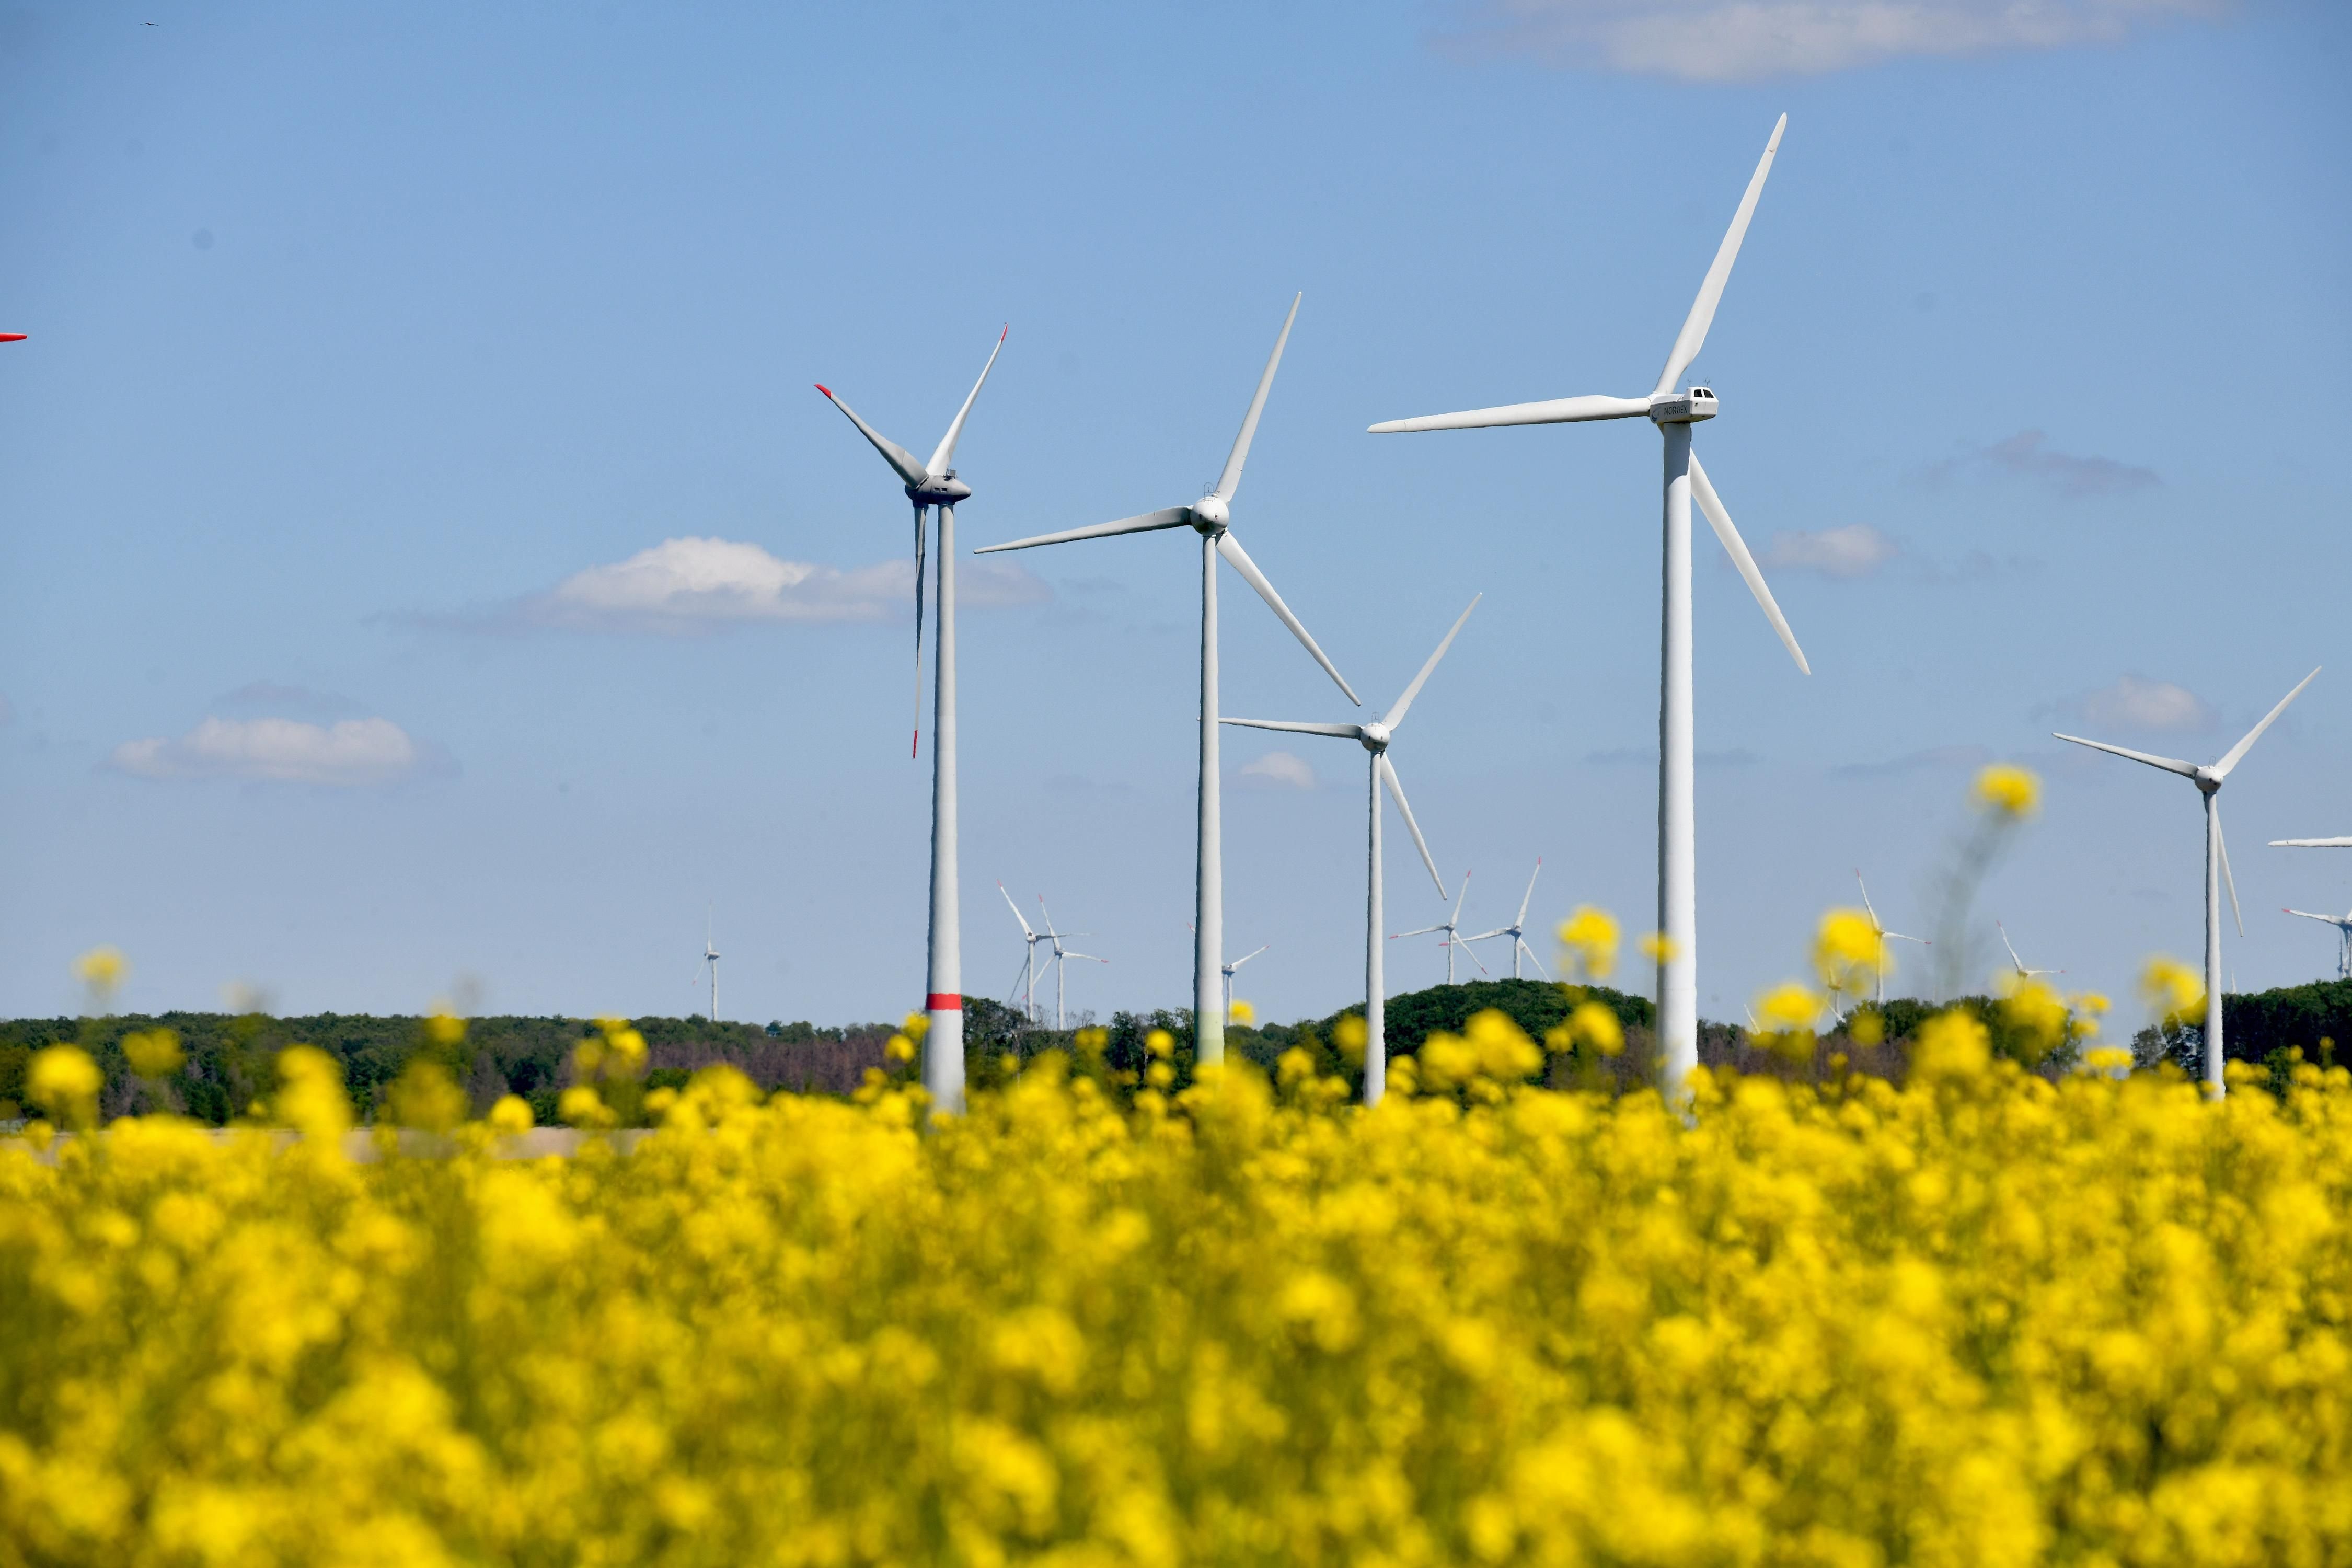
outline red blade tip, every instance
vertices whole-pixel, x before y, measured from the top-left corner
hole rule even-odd
[[[5,332],[0,332],[0,342],[10,342],[26,341],[27,335],[23,333]]]
[[[821,384],[813,384],[818,391],[831,400],[834,395],[829,390]]]

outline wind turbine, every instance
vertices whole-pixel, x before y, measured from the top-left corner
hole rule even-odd
[[[1367,724],[1337,724],[1226,719],[1223,723],[1281,731],[1323,735],[1358,741],[1369,754],[1369,819],[1364,1103],[1376,1106],[1384,1094],[1385,1072],[1382,884],[1381,786],[1392,796],[1441,897],[1446,895],[1433,857],[1409,807],[1401,782],[1386,753],[1410,707],[1480,600],[1475,595],[1402,695],[1379,721]]]
[[[1517,916],[1509,925],[1462,939],[1465,942],[1475,943],[1500,936],[1509,936],[1513,941],[1513,979],[1521,979],[1520,960],[1523,953],[1549,980],[1549,973],[1532,949],[1524,940],[1524,925],[1534,886],[1540,870],[1541,860],[1538,856]]]
[[[1233,1000],[1233,981],[1234,973],[1241,966],[1265,951],[1270,944],[1262,944],[1260,948],[1237,959],[1229,961],[1220,965],[1223,984],[1223,1015],[1227,1026],[1231,1026]]]
[[[718,965],[720,955],[713,942],[714,928],[710,913],[707,910],[706,946],[702,963],[708,967],[710,995],[709,1018],[714,1025],[717,1021],[717,994]]]
[[[1886,942],[1890,940],[1911,942],[1925,947],[1932,944],[1928,940],[1889,931],[1883,925],[1873,906],[1858,867],[1854,873],[1876,941],[1875,985],[1875,1005],[1883,1011],[1885,1004],[1885,979],[1887,967]]]
[[[1036,944],[1048,938],[1031,928],[1000,879],[996,885],[1024,932],[1024,960],[1021,978],[1017,983],[1023,992],[1024,1019],[1032,1025],[1036,1023],[1034,990],[1036,964]]]
[[[2004,926],[1997,919],[1996,927],[2011,957],[2014,973],[2020,984],[2039,977],[2065,973],[2061,969],[2032,968],[2025,965],[2006,933]]]
[[[1391,940],[1441,931],[1445,933],[1446,940],[1442,943],[1447,953],[1447,967],[1446,983],[1449,986],[1455,984],[1454,951],[1462,942],[1459,933],[1460,915],[1472,873],[1467,870],[1458,887],[1454,907],[1446,920],[1430,927],[1391,935]],[[1472,952],[1471,957],[1484,973],[1486,970]]]
[[[929,1026],[924,1040],[924,1079],[933,1104],[945,1111],[961,1111],[964,1100],[960,942],[960,908],[956,753],[956,687],[954,506],[972,493],[950,466],[969,414],[1010,331],[1006,325],[980,375],[926,465],[878,433],[822,383],[816,388],[855,425],[899,477],[914,511],[916,567],[915,645],[918,715],[912,754],[919,746],[919,678],[927,510],[938,509],[940,567],[936,591],[935,738],[926,1009]]]
[[[1690,510],[1695,500],[1800,669],[1811,674],[1806,659],[1745,543],[1691,447],[1694,424],[1716,416],[1719,400],[1703,384],[1675,392],[1675,384],[1700,353],[1785,129],[1785,113],[1775,128],[1652,392],[1645,397],[1588,395],[1383,422],[1369,426],[1376,434],[1645,417],[1658,426],[1664,447],[1662,658],[1660,737],[1658,922],[1665,941],[1658,967],[1658,1068],[1662,1089],[1672,1099],[1685,1096],[1686,1077],[1697,1067],[1696,861]]]
[[[2225,1094],[2220,911],[2220,889],[2227,883],[2233,914],[2242,938],[2242,919],[2228,863],[2218,805],[2218,793],[2227,777],[2270,725],[2320,672],[2316,667],[2233,747],[2215,763],[2201,766],[2053,731],[2056,738],[2133,760],[2189,778],[2202,795],[2206,822],[2205,915],[2206,919],[2204,1051],[2206,1085],[2216,1098]]]
[[[2339,957],[2338,980],[2352,979],[2352,912],[2341,917],[2285,908],[2282,912],[2322,921],[2336,928],[2339,935]]]
[[[1221,556],[1239,573],[1354,703],[1360,700],[1230,531],[1230,509],[1302,295],[1295,300],[1264,371],[1220,478],[1211,491],[1193,503],[983,548],[976,554],[1017,550],[1078,540],[1188,526],[1199,532],[1202,545],[1202,615],[1194,998],[1197,1061],[1203,1065],[1223,1060],[1223,1022],[1218,1001],[1222,960],[1222,844],[1219,760],[1216,560]]]
[[[1051,949],[1050,959],[1055,967],[1055,987],[1056,1032],[1066,1028],[1064,1014],[1066,989],[1066,965],[1069,959],[1077,959],[1107,964],[1110,961],[1066,949],[1064,944],[1065,936],[1083,936],[1090,933],[1060,933],[1055,928],[1041,893],[1039,900],[1046,929],[1044,939],[1049,942]]]

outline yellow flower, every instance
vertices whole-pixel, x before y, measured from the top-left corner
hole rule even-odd
[[[184,1056],[177,1032],[168,1027],[160,1027],[147,1031],[131,1031],[122,1036],[121,1046],[134,1073],[144,1079],[158,1079],[170,1077],[184,1065]]]
[[[507,1094],[495,1102],[488,1119],[490,1125],[500,1133],[514,1135],[530,1131],[534,1124],[534,1116],[529,1102],[518,1095]],[[648,1109],[656,1095],[647,1095]]]
[[[272,1104],[279,1119],[311,1140],[331,1146],[352,1125],[352,1110],[344,1090],[341,1066],[331,1055],[315,1047],[298,1046],[278,1053],[275,1064],[280,1086]],[[462,1100],[457,1113],[463,1115]]]
[[[26,1090],[34,1102],[47,1110],[57,1121],[73,1128],[88,1127],[96,1120],[97,1098],[104,1081],[102,1071],[89,1055],[76,1047],[60,1045],[37,1051],[31,1056],[26,1076]]]
[[[1878,934],[1865,911],[1850,908],[1834,908],[1823,915],[1817,928],[1812,952],[1813,965],[1822,984],[1833,993],[1859,994],[1874,984],[1884,965],[1890,973]]]
[[[1920,1027],[1913,1055],[1912,1070],[1925,1082],[1968,1078],[1984,1072],[1990,1060],[1990,1035],[1981,1022],[1968,1013],[1956,1009],[1935,1015]]]
[[[2147,959],[2139,978],[2139,987],[2151,1013],[2167,1027],[2175,1027],[2184,1022],[2201,1022],[2205,1003],[2205,992],[2201,973],[2168,956],[2159,954]]]
[[[1884,1015],[1873,1007],[1864,1007],[1853,1014],[1847,1022],[1847,1034],[1855,1044],[1864,1047],[1875,1047],[1885,1039],[1885,1022]]]
[[[1679,949],[1670,935],[1661,930],[1645,934],[1641,940],[1639,946],[1643,954],[1654,963],[1663,964],[1669,963],[1678,954]]]
[[[443,1005],[436,1005],[436,1010],[425,1021],[425,1031],[429,1041],[438,1047],[452,1047],[463,1041],[467,1032],[467,1026],[464,1020],[455,1016]]]
[[[1579,905],[1557,929],[1556,936],[1570,960],[1589,979],[1604,979],[1612,972],[1621,936],[1617,921],[1606,912],[1590,905]]]
[[[902,1024],[901,1032],[919,1044],[924,1039],[930,1026],[928,1014],[924,1012],[913,1012],[907,1015]]]
[[[101,1011],[128,973],[129,965],[122,951],[111,945],[100,945],[82,954],[73,964],[73,972],[89,991],[95,1008]]]
[[[1585,1000],[1573,1008],[1567,1022],[1570,1037],[1574,1044],[1589,1046],[1602,1055],[1613,1057],[1622,1050],[1624,1042],[1622,1024],[1614,1012],[1598,1001]]]
[[[1761,1028],[1767,1034],[1780,1035],[1811,1030],[1824,1007],[1823,997],[1801,983],[1792,981],[1781,984],[1759,996],[1754,1006]]]
[[[1360,1066],[1364,1060],[1369,1038],[1369,1027],[1362,1015],[1349,1012],[1340,1017],[1334,1027],[1334,1042],[1341,1056],[1350,1066]]]
[[[1148,1032],[1145,1042],[1147,1052],[1155,1058],[1165,1058],[1172,1056],[1175,1046],[1174,1037],[1168,1031],[1155,1028]]]
[[[583,1083],[564,1089],[559,1100],[558,1115],[567,1124],[585,1130],[597,1130],[611,1127],[616,1119],[593,1088]]]
[[[1979,809],[1991,811],[2010,820],[2021,819],[2032,814],[2038,806],[2041,785],[2038,776],[2027,769],[2011,764],[1999,763],[1986,766],[1976,775],[1971,796]]]
[[[2008,983],[2009,994],[2000,1003],[2003,1021],[2030,1043],[2032,1059],[2040,1060],[2073,1037],[2068,1005],[2054,989],[2039,980],[2030,978],[2019,983],[2012,976]]]
[[[1241,1026],[1249,1026],[1255,1023],[1255,1012],[1253,1005],[1245,1000],[1235,998],[1231,1005],[1231,1017],[1234,1024]]]
[[[885,1055],[890,1060],[901,1063],[911,1062],[916,1055],[915,1042],[905,1034],[894,1034],[885,1044]]]

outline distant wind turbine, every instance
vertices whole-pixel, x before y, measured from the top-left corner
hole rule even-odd
[[[1537,860],[1517,916],[1509,925],[1462,939],[1465,942],[1473,944],[1497,937],[1507,936],[1512,939],[1513,979],[1521,979],[1520,962],[1522,955],[1534,963],[1549,981],[1549,973],[1524,937],[1525,922],[1533,890],[1542,862],[1539,856]]]
[[[1067,961],[1074,959],[1108,964],[1108,960],[1066,949],[1064,944],[1065,937],[1086,936],[1089,932],[1060,933],[1055,927],[1040,893],[1041,912],[1046,927],[1045,937],[1051,949],[1049,957],[1055,967],[1056,1031],[1065,1029],[1066,969]]]
[[[924,1039],[924,1080],[934,1105],[946,1111],[961,1111],[964,1100],[958,863],[954,506],[972,493],[952,468],[954,452],[974,403],[1009,332],[1009,324],[928,463],[918,462],[910,452],[882,436],[821,383],[816,388],[855,425],[898,476],[914,511],[916,566],[916,679],[919,689],[926,513],[937,508],[940,563],[936,593],[935,744],[926,1007],[929,1026]],[[914,749],[919,746],[919,717]]]
[[[1033,1026],[1037,1022],[1034,994],[1038,943],[1048,939],[1029,925],[1000,879],[997,886],[1024,933],[1024,962],[1016,985],[1024,994],[1024,1018]]]
[[[1779,120],[1653,391],[1645,397],[1587,395],[1389,421],[1370,426],[1372,433],[1395,433],[1644,417],[1657,426],[1664,444],[1663,578],[1657,921],[1664,939],[1656,978],[1660,1088],[1671,1100],[1687,1097],[1686,1080],[1697,1065],[1695,782],[1690,510],[1696,502],[1801,671],[1811,673],[1805,658],[1745,543],[1692,449],[1694,425],[1715,416],[1719,406],[1713,390],[1699,384],[1676,392],[1675,383],[1699,356],[1785,130],[1786,115]]]
[[[1194,994],[1196,1059],[1203,1065],[1223,1060],[1223,1016],[1219,1009],[1219,980],[1223,955],[1221,792],[1218,720],[1217,559],[1221,556],[1251,585],[1353,703],[1360,700],[1241,545],[1230,528],[1231,506],[1303,294],[1294,300],[1216,486],[1194,503],[983,548],[979,554],[1136,532],[1191,526],[1200,536],[1202,551],[1202,609]]]
[[[1996,927],[2010,955],[2016,978],[2021,983],[2042,976],[2063,973],[2061,969],[2033,968],[2026,966],[2006,933],[2005,927],[1997,919]]]
[[[2284,908],[2284,912],[2325,922],[2336,928],[2339,936],[2338,980],[2352,979],[2352,912],[2343,916],[2328,915]]]
[[[1873,906],[1861,873],[1857,867],[1854,873],[1877,943],[1875,957],[1875,1005],[1883,1010],[1885,1003],[1885,980],[1887,968],[1886,942],[1891,940],[1911,942],[1925,947],[1933,944],[1927,940],[1889,931],[1883,925]]]
[[[1433,857],[1412,813],[1388,750],[1410,707],[1480,600],[1476,595],[1406,689],[1379,721],[1367,724],[1333,724],[1230,719],[1223,723],[1282,731],[1316,734],[1358,741],[1369,754],[1369,817],[1364,1103],[1377,1105],[1384,1094],[1385,1072],[1382,889],[1381,789],[1384,785],[1395,802],[1442,899],[1446,895]]]
[[[2215,763],[2202,766],[2061,733],[2054,737],[2132,760],[2189,778],[2201,793],[2206,821],[2205,914],[2206,918],[2204,1060],[2206,1086],[2217,1098],[2224,1094],[2221,935],[2219,918],[2221,889],[2226,883],[2240,934],[2243,935],[2242,918],[2228,864],[2217,795],[2227,777],[2259,738],[2320,671],[2315,668],[2232,748]]]
[[[708,967],[709,992],[709,1019],[714,1025],[717,1021],[717,989],[719,952],[715,947],[713,940],[715,926],[710,911],[707,910],[706,945],[702,963]]]
[[[1233,1005],[1233,982],[1235,972],[1252,959],[1266,951],[1270,944],[1262,944],[1260,948],[1237,959],[1227,961],[1220,966],[1223,984],[1223,1009],[1227,1026],[1231,1027]]]
[[[1454,904],[1446,920],[1430,927],[1393,934],[1390,940],[1443,931],[1446,940],[1441,944],[1446,951],[1447,972],[1445,984],[1455,984],[1455,950],[1464,942],[1459,933],[1460,915],[1472,873],[1466,870],[1457,889]],[[1472,952],[1472,961],[1486,973],[1485,966]]]

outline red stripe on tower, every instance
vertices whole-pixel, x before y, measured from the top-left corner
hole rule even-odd
[[[927,1011],[961,1011],[961,995],[952,994],[928,994]]]

